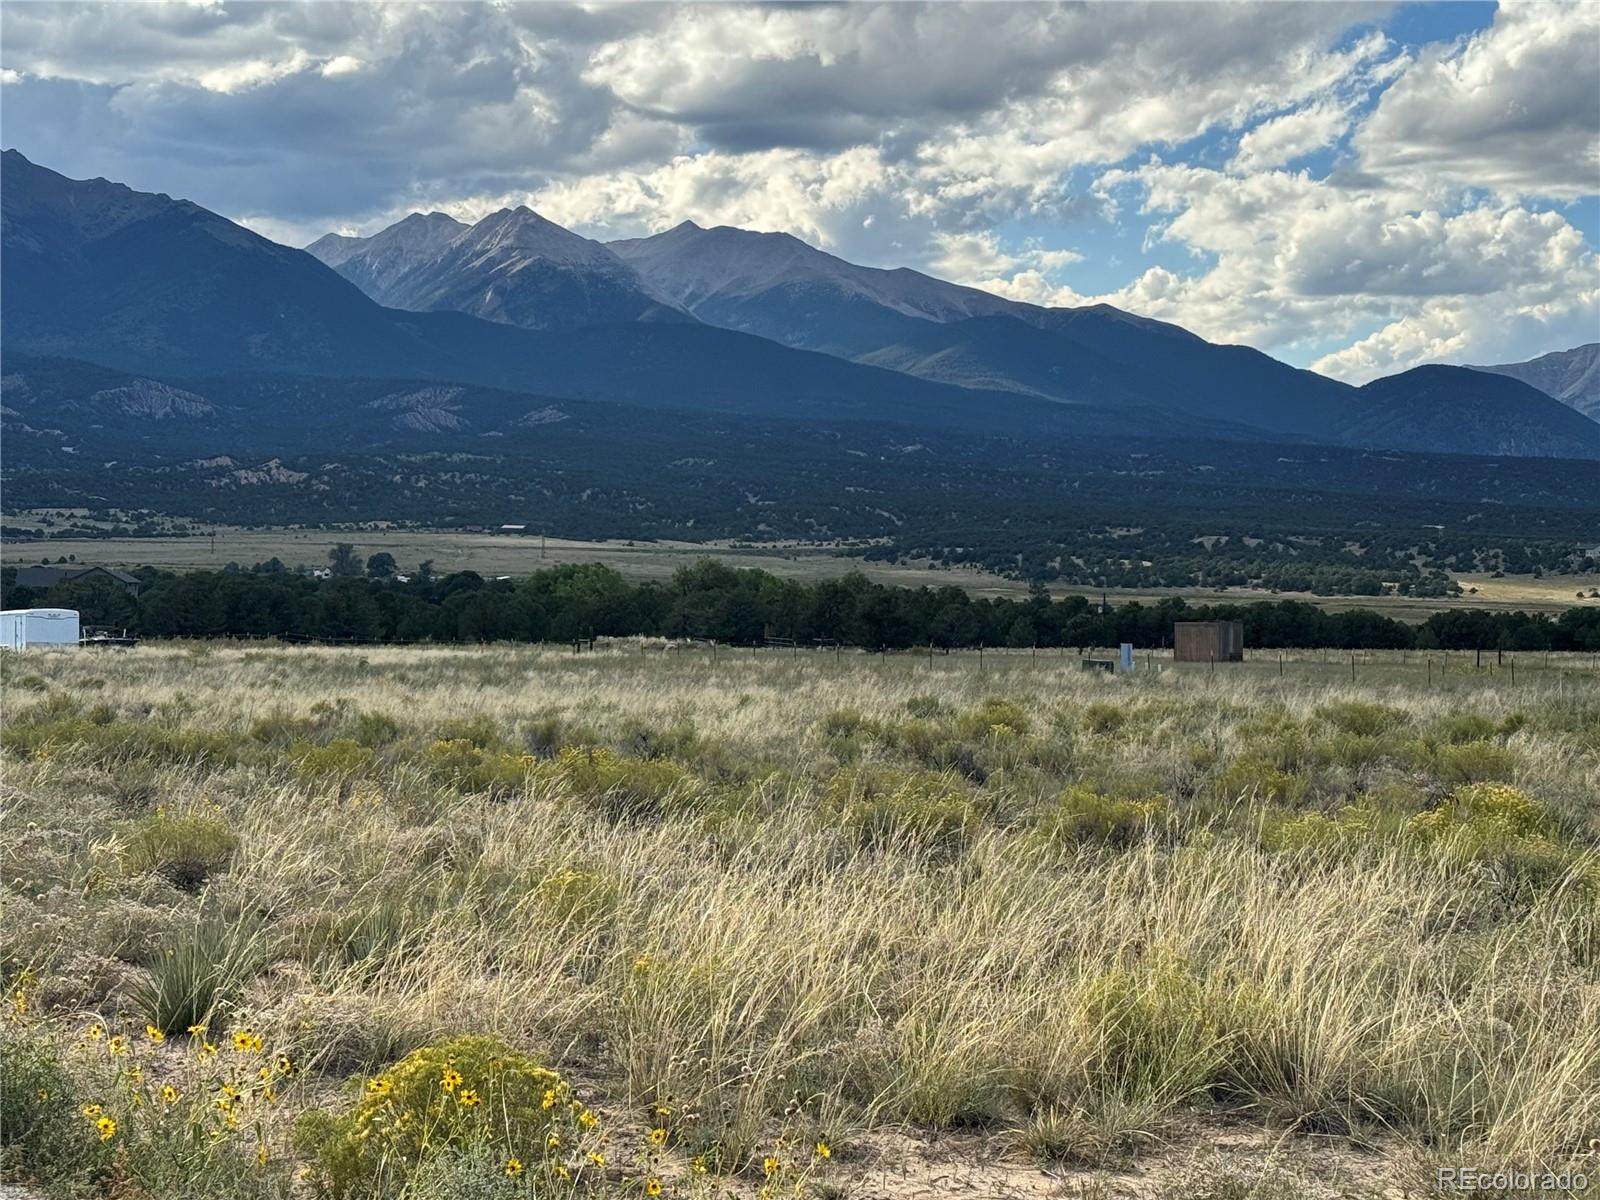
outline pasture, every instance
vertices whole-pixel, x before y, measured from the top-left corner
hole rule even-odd
[[[148,566],[174,571],[216,571],[233,561],[244,568],[276,558],[289,567],[327,567],[330,552],[340,543],[354,544],[361,558],[384,551],[393,555],[404,573],[429,560],[437,576],[470,569],[486,577],[520,575],[565,564],[598,563],[613,568],[631,581],[666,580],[678,569],[710,558],[734,567],[762,569],[780,578],[813,581],[857,569],[878,584],[911,587],[957,586],[980,597],[1027,595],[1028,582],[972,567],[945,567],[928,561],[880,562],[847,555],[836,545],[796,542],[748,543],[672,541],[600,541],[474,531],[378,527],[365,529],[253,528],[195,523],[195,534],[178,536],[79,538],[58,537],[43,541],[11,541],[0,547],[0,561],[8,568],[71,556],[76,564],[129,568]],[[1330,611],[1369,609],[1397,619],[1418,623],[1432,613],[1457,609],[1559,613],[1569,608],[1596,605],[1594,576],[1501,577],[1478,574],[1457,577],[1468,593],[1457,597],[1335,596],[1244,588],[1092,588],[1075,585],[1051,585],[1051,595],[1105,596],[1111,603],[1152,603],[1177,595],[1195,604],[1244,603],[1265,600],[1304,600]],[[7,516],[5,521],[38,527],[44,513],[25,511]]]
[[[1,1176],[46,1196],[470,1199],[533,1196],[1364,1198],[1435,1195],[1438,1168],[1600,1170],[1600,675],[1592,656],[1518,655],[1507,664],[1438,654],[1268,655],[1211,670],[1143,655],[1133,676],[1102,676],[1055,652],[919,654],[697,649],[619,639],[590,652],[523,646],[337,649],[172,642],[129,651],[6,655],[0,964],[6,987]]]

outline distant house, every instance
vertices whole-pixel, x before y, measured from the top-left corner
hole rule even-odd
[[[130,573],[101,566],[33,566],[18,568],[14,586],[44,591],[64,582],[107,580],[122,588],[132,595],[137,595],[143,587],[143,581]]]

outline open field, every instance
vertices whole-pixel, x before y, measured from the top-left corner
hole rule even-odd
[[[470,569],[488,577],[520,574],[567,563],[601,562],[633,580],[667,579],[678,567],[710,557],[737,567],[759,568],[783,578],[812,580],[858,569],[876,582],[904,586],[958,586],[978,596],[1015,596],[1027,593],[1027,583],[971,568],[941,568],[932,564],[866,562],[826,546],[786,543],[749,547],[722,543],[589,541],[454,531],[269,529],[200,526],[203,534],[185,537],[58,539],[47,542],[13,542],[0,546],[0,564],[14,566],[72,555],[78,563],[123,567],[152,566],[168,570],[218,570],[232,560],[246,567],[275,557],[290,565],[326,566],[329,552],[338,542],[352,542],[364,557],[384,550],[394,555],[403,572],[431,559],[437,574]],[[1477,588],[1477,594],[1438,598],[1379,596],[1328,597],[1296,592],[1268,592],[1245,589],[1110,589],[1105,594],[1113,602],[1150,602],[1177,595],[1199,604],[1295,599],[1308,601],[1332,612],[1365,607],[1398,619],[1420,622],[1432,613],[1456,608],[1557,613],[1576,606],[1600,606],[1600,600],[1585,595],[1600,582],[1596,577],[1501,578],[1461,576],[1463,587]],[[1098,590],[1076,586],[1054,586],[1052,595],[1101,595]],[[24,512],[6,520],[27,522],[35,516]]]
[[[885,1197],[1394,1197],[1434,1195],[1437,1167],[1600,1169],[1600,675],[1591,656],[1522,656],[1516,674],[1397,654],[1327,662],[1317,653],[1217,669],[1176,667],[1157,656],[1132,677],[1093,676],[1055,655],[682,652],[621,640],[586,654],[527,647],[332,650],[172,643],[124,652],[7,655],[1,961],[8,993],[0,1175],[55,1196],[444,1198],[582,1195]]]

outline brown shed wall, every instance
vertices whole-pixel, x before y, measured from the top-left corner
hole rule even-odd
[[[1174,627],[1175,660],[1179,662],[1219,662],[1242,661],[1244,644],[1242,621],[1224,622],[1177,622]]]

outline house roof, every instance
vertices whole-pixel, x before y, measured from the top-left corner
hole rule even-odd
[[[101,566],[54,566],[18,567],[15,586],[35,588],[47,588],[61,582],[73,580],[90,575],[104,575],[125,586],[141,586],[143,581],[128,572]]]

